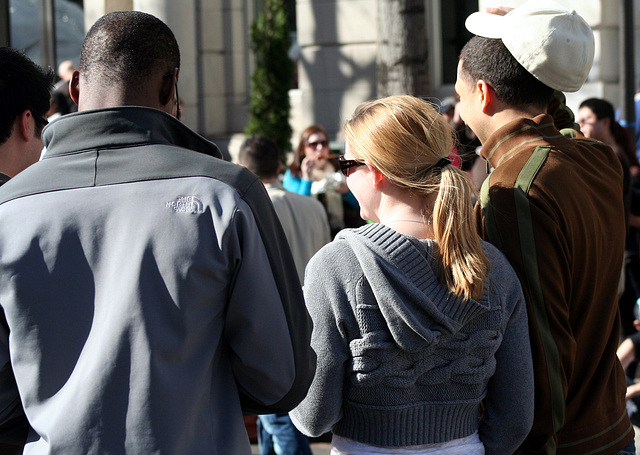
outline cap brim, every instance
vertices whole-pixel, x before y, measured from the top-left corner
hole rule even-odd
[[[465,25],[468,30],[475,35],[487,38],[500,39],[502,38],[502,33],[505,21],[505,16],[482,12],[476,12],[468,16],[465,22]]]

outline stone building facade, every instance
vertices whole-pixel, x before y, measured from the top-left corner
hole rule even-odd
[[[142,10],[158,16],[174,30],[182,50],[182,65],[180,77],[180,94],[184,101],[184,119],[193,129],[225,146],[229,141],[232,150],[247,122],[253,64],[249,43],[250,27],[263,0],[84,0],[85,24],[87,28],[101,15],[114,10]],[[292,103],[291,122],[294,129],[294,142],[303,128],[313,123],[325,125],[333,141],[341,141],[341,126],[359,103],[376,96],[376,55],[378,31],[377,0],[287,0],[295,9],[295,28],[296,44],[292,50],[297,63],[297,86],[292,88],[290,94]],[[564,5],[575,9],[592,25],[596,38],[596,53],[594,65],[586,85],[577,93],[568,95],[568,105],[575,110],[580,101],[590,96],[605,97],[618,106],[622,102],[621,77],[621,6],[624,0],[555,0]],[[427,28],[425,39],[429,44],[429,93],[436,99],[452,94],[457,52],[466,39],[463,22],[468,12],[491,5],[517,6],[524,0],[471,0],[425,0]],[[635,0],[635,23],[640,24],[640,0]]]

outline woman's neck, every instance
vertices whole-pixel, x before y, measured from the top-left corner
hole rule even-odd
[[[390,184],[386,184],[382,190],[382,195],[376,210],[375,214],[380,223],[389,227],[402,234],[409,235],[421,239],[434,239],[434,234],[431,216],[433,208],[432,198],[419,195],[404,188]]]
[[[431,224],[428,222],[409,220],[396,220],[392,221],[389,221],[382,223],[399,233],[405,235],[409,235],[421,239],[434,239],[434,233]]]
[[[399,233],[413,236],[420,239],[434,238],[431,216],[423,211],[405,205],[401,210],[394,210],[380,217],[380,223],[385,225],[395,230]]]

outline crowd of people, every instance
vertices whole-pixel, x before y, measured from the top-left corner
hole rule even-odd
[[[180,51],[173,33],[160,19],[143,12],[114,12],[101,17],[86,34],[78,67],[67,61],[59,69],[60,83],[18,51],[0,47],[0,185],[0,449],[1,453],[62,454],[251,454],[243,415],[258,415],[258,438],[262,455],[311,455],[308,438],[331,434],[331,455],[635,454],[632,401],[640,394],[633,365],[640,351],[638,298],[640,294],[640,164],[631,137],[617,121],[614,106],[605,99],[585,99],[575,119],[561,92],[577,92],[588,78],[595,52],[593,31],[580,15],[549,0],[530,0],[515,8],[490,8],[467,17],[466,27],[474,36],[462,47],[453,98],[436,105],[411,95],[397,95],[363,102],[344,125],[345,152],[336,154],[325,129],[315,124],[304,130],[287,169],[274,142],[262,135],[247,137],[234,164],[213,144],[180,122]],[[476,180],[478,166],[490,170]]]

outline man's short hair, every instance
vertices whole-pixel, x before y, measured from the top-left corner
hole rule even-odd
[[[466,43],[461,52],[460,58],[462,62],[462,77],[473,86],[480,78],[490,84],[499,100],[515,108],[523,108],[532,106],[546,110],[553,93],[553,89],[541,82],[528,72],[511,54],[500,39],[493,39],[476,36]]]
[[[269,179],[277,176],[279,168],[279,154],[277,145],[272,140],[265,136],[259,135],[253,135],[246,139],[242,145],[239,152],[239,162],[262,179]]]
[[[130,87],[142,87],[150,76],[159,71],[169,73],[180,66],[180,54],[178,44],[173,33],[164,22],[152,15],[137,11],[118,11],[103,16],[90,28],[83,42],[80,59],[79,70],[88,80],[105,84],[116,82],[125,84]]]
[[[26,110],[30,110],[34,116],[43,119],[50,107],[50,93],[55,75],[52,69],[46,71],[19,51],[8,47],[0,47],[0,106],[0,144],[6,142],[12,133],[16,117]],[[39,120],[35,120],[37,136],[44,126]]]

